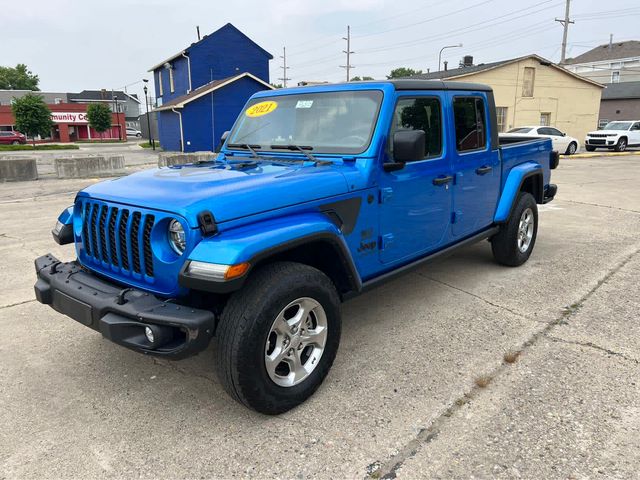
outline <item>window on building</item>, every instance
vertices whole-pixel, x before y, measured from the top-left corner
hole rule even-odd
[[[170,67],[169,70],[169,76],[170,92],[173,93],[174,93],[175,89],[174,84],[174,75],[173,71],[174,71],[173,67]]]
[[[486,124],[484,102],[482,98],[476,97],[455,97],[453,102],[455,127],[456,131],[456,142],[457,150],[461,152],[484,148],[486,145]]]
[[[549,126],[551,122],[551,113],[547,112],[542,112],[540,115],[540,125],[543,126]]]
[[[535,68],[531,67],[525,67],[524,70],[523,84],[522,95],[524,97],[533,97],[534,93],[535,73]]]
[[[497,124],[498,132],[505,132],[506,128],[506,123],[508,107],[496,107]]]
[[[158,71],[158,78],[159,92],[159,96],[162,96],[163,94],[163,89],[162,74],[162,70]]]
[[[612,71],[611,76],[611,83],[619,83],[620,81],[620,71]]]
[[[400,130],[423,130],[425,133],[425,144],[426,158],[439,156],[442,151],[442,125],[441,106],[438,98],[426,97],[419,98],[401,98],[398,102],[394,114],[390,138],[393,138],[393,134]]]

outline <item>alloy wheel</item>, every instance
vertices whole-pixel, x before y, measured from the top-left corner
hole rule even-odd
[[[525,253],[529,249],[533,236],[535,219],[531,208],[526,208],[523,212],[520,219],[518,229],[517,242],[518,248],[521,253]]]

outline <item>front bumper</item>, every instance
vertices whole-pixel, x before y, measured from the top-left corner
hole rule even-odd
[[[107,281],[83,269],[77,261],[62,263],[50,254],[35,259],[37,278],[35,294],[38,301],[101,333],[107,339],[141,353],[173,359],[180,359],[195,355],[207,347],[214,331],[215,319],[213,312],[181,305],[162,300],[149,293],[133,288],[124,288]],[[145,326],[154,330],[156,344],[151,343],[145,335]]]

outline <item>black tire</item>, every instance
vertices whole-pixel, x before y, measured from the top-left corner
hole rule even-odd
[[[17,140],[15,140],[10,144],[14,145],[18,145],[21,143]]]
[[[135,136],[138,138],[141,138],[142,137],[141,133],[137,133]]]
[[[219,378],[226,391],[239,402],[261,413],[272,415],[283,413],[302,403],[316,391],[328,373],[334,361],[339,345],[341,329],[340,300],[334,285],[328,277],[315,268],[302,264],[290,262],[278,262],[264,266],[251,275],[241,290],[233,294],[226,305],[216,332],[216,367]],[[309,297],[320,303],[327,317],[327,336],[324,350],[316,367],[301,383],[287,387],[279,386],[270,378],[265,365],[265,350],[272,325],[279,313],[291,302],[303,297]]]
[[[628,144],[627,142],[627,138],[625,137],[621,137],[618,141],[614,149],[617,152],[621,152],[625,151]]]
[[[587,145],[585,147],[586,151],[592,152],[596,150],[596,147]]]
[[[533,250],[537,236],[538,220],[538,214],[536,201],[530,193],[524,192],[520,192],[516,200],[515,205],[507,222],[501,226],[500,230],[491,240],[493,254],[496,261],[504,265],[511,266],[519,266],[527,261]],[[533,217],[533,229],[532,236],[527,248],[524,252],[520,250],[518,243],[521,218],[527,209],[531,210]]]
[[[576,143],[577,142],[571,142],[568,146],[566,151],[565,154],[566,155],[572,155],[576,153],[578,147]]]

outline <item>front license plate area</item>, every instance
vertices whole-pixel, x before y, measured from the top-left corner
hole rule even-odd
[[[59,291],[54,291],[52,307],[56,310],[87,326],[91,326],[92,322],[92,307],[89,305]]]

